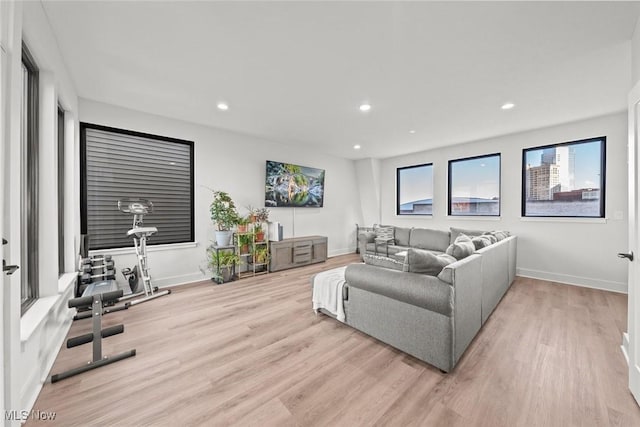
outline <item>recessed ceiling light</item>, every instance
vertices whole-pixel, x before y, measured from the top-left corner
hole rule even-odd
[[[371,109],[371,105],[366,103],[359,105],[359,107],[360,111],[365,112],[369,111]]]
[[[414,130],[409,130],[410,135],[411,134],[415,134],[417,132]]]
[[[515,107],[515,104],[510,102],[507,102],[501,106],[501,109],[506,110],[507,110],[511,109]]]
[[[217,104],[217,109],[225,111],[229,109],[229,108],[228,104],[223,102],[221,102]]]
[[[357,144],[353,146],[354,151],[355,150],[359,150],[361,147],[361,146]]]

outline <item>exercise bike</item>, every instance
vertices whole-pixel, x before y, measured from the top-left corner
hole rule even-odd
[[[122,274],[128,282],[132,293],[119,300],[142,297],[131,301],[129,305],[133,306],[171,293],[170,289],[160,291],[152,285],[147,262],[147,239],[158,231],[156,227],[145,227],[143,223],[144,215],[153,212],[153,204],[149,200],[143,199],[127,199],[118,200],[118,209],[124,213],[133,214],[133,227],[127,232],[127,236],[132,237],[137,258],[137,264],[132,268],[126,268],[122,270]]]

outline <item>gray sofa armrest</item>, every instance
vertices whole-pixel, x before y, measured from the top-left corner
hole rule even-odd
[[[451,316],[453,312],[453,287],[433,276],[398,271],[365,264],[353,264],[348,266],[345,272],[345,278],[347,286],[364,290],[396,300],[442,314],[446,316]]]
[[[367,243],[373,243],[375,239],[376,234],[372,231],[361,231],[358,235],[358,246],[361,259],[363,255],[367,252],[366,247]]]
[[[457,362],[482,326],[482,270],[481,255],[473,254],[450,265],[443,270],[442,277],[445,270],[450,270],[444,274],[451,278],[452,286],[454,290],[454,334],[452,354],[454,358],[453,365]]]

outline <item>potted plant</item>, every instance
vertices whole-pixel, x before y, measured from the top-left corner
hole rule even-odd
[[[252,207],[251,205],[248,205],[245,207],[248,211],[247,218],[248,218],[250,223],[255,223],[257,219],[256,218],[256,214],[257,208]]]
[[[254,236],[250,233],[244,233],[242,234],[238,234],[237,237],[238,241],[238,245],[240,249],[240,251],[239,251],[241,255],[250,253],[249,252],[249,246],[252,242]]]
[[[256,248],[255,255],[256,264],[267,264],[269,261],[269,255],[268,248],[264,245],[261,247]]]
[[[260,242],[264,241],[264,238],[265,234],[262,228],[262,227],[261,223],[255,223],[254,230],[256,241],[256,242]]]
[[[211,219],[215,223],[217,228],[216,233],[216,241],[218,246],[225,246],[229,245],[231,234],[231,230],[238,222],[240,217],[239,216],[234,203],[228,193],[220,191],[213,191],[213,199],[210,206]]]
[[[259,208],[255,209],[254,213],[256,218],[256,222],[258,222],[263,223],[268,221],[270,211],[265,207],[266,208]]]
[[[212,281],[219,283],[224,283],[230,281],[232,278],[232,267],[236,264],[240,262],[240,257],[232,251],[224,250],[226,251],[213,251],[209,251],[209,267],[212,272]]]
[[[246,233],[248,230],[248,224],[251,222],[249,216],[244,216],[246,217],[239,217],[237,227],[237,232],[240,233]]]

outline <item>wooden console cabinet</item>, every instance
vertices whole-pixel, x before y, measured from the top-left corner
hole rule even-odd
[[[272,272],[326,261],[327,257],[327,237],[321,236],[307,236],[284,239],[280,241],[269,241],[271,258],[269,269]]]

